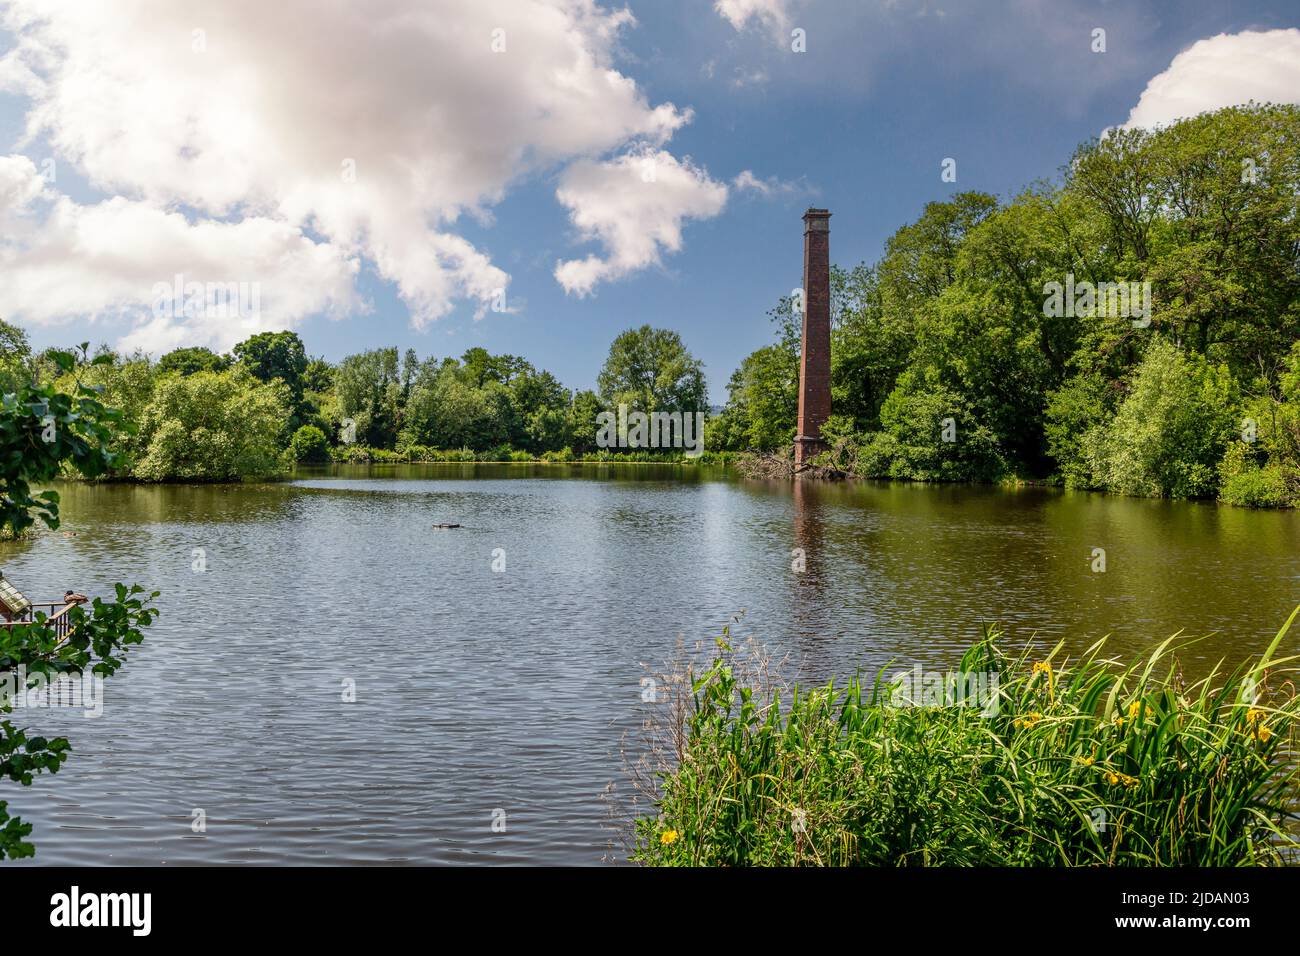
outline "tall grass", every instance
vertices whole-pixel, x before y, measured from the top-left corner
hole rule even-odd
[[[1227,672],[1220,664],[1207,678],[1187,683],[1175,656],[1181,642],[1171,637],[1138,663],[1126,667],[1106,657],[1104,639],[1072,661],[1059,644],[1044,658],[1003,653],[998,629],[988,628],[959,664],[960,672],[998,675],[992,705],[900,706],[883,670],[873,682],[767,692],[725,634],[707,668],[681,685],[686,696],[669,724],[671,761],[659,771],[654,812],[636,819],[632,859],[651,865],[870,865],[1221,866],[1277,864],[1289,860],[1298,846],[1287,828],[1296,804],[1295,731],[1298,705],[1290,659],[1275,656],[1295,617],[1294,613],[1260,658]]]

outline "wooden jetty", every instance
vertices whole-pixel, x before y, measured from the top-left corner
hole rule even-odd
[[[11,630],[17,624],[36,624],[35,614],[42,613],[46,615],[44,625],[52,629],[59,640],[67,637],[71,629],[70,611],[80,601],[31,602],[0,573],[0,628]]]

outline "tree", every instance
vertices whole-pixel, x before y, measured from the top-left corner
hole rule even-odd
[[[324,433],[317,427],[310,425],[304,425],[295,432],[291,441],[290,449],[295,461],[305,463],[321,463],[329,460],[329,447]]]
[[[234,346],[233,353],[240,363],[258,380],[268,383],[278,379],[288,387],[293,411],[298,414],[304,388],[304,376],[308,366],[308,361],[303,343],[296,333],[288,331],[259,333]]]
[[[0,395],[14,391],[32,377],[31,352],[26,333],[21,329],[7,323],[0,319]]]
[[[357,442],[379,448],[393,448],[401,425],[402,411],[398,349],[385,347],[346,357],[335,370],[334,380],[342,417],[355,421]]]
[[[702,363],[691,355],[676,332],[644,325],[619,334],[611,345],[608,357],[597,379],[600,396],[611,407],[625,402],[633,409],[643,411],[703,411],[707,409],[707,394]]]
[[[412,390],[406,411],[404,442],[438,448],[469,448],[482,451],[510,441],[512,412],[510,389],[498,381],[487,379],[482,387],[476,386],[477,376],[468,372],[454,359],[440,364],[426,363]]]
[[[533,366],[525,360],[517,356],[506,354],[494,356],[481,347],[472,347],[463,354],[461,362],[467,381],[475,387],[482,387],[489,381],[494,381],[504,384],[510,384],[516,377],[534,372]]]
[[[578,456],[596,451],[597,417],[601,412],[607,410],[600,398],[595,392],[588,390],[580,390],[574,394],[573,399],[566,416],[568,434],[566,445]]]
[[[1237,427],[1238,395],[1226,366],[1212,364],[1200,356],[1186,357],[1170,343],[1156,339],[1136,373],[1130,391],[1111,422],[1092,428],[1083,441],[1097,483],[1102,487],[1130,495],[1186,497],[1211,497],[1217,488],[1217,468]]]
[[[7,719],[14,709],[11,693],[47,685],[61,676],[79,676],[88,670],[103,678],[121,667],[130,647],[143,641],[143,631],[158,613],[150,606],[158,592],[146,595],[141,587],[117,584],[113,600],[96,597],[88,610],[78,605],[68,612],[69,631],[61,640],[39,612],[33,622],[0,628],[0,777],[29,787],[38,774],[58,771],[72,749],[69,740],[30,734]],[[113,430],[122,427],[122,414],[101,404],[96,391],[78,383],[71,392],[62,392],[52,386],[27,383],[0,399],[0,530],[18,534],[40,520],[53,530],[59,526],[59,495],[53,490],[31,495],[31,483],[48,483],[67,466],[92,479],[114,467]],[[6,801],[0,801],[0,858],[33,856],[35,848],[25,840],[33,827],[8,813]],[[71,374],[77,363],[72,353],[56,352],[50,358],[63,373]],[[18,676],[27,675],[18,687]]]
[[[131,476],[134,464],[145,452],[146,442],[138,427],[145,409],[152,398],[157,371],[145,353],[139,351],[125,358],[110,350],[101,350],[92,364],[80,366],[75,372],[60,372],[54,380],[56,388],[71,392],[80,384],[97,390],[102,402],[120,413],[123,427],[114,429],[112,444],[115,459],[105,478],[125,478]]]
[[[313,358],[308,363],[303,375],[304,390],[320,393],[330,392],[334,385],[334,367],[323,358]]]
[[[798,358],[782,345],[771,345],[758,350],[745,358],[728,383],[729,400],[719,420],[713,426],[722,447],[739,450],[769,450],[793,445],[798,410]]]
[[[881,409],[881,430],[867,435],[856,457],[855,470],[864,476],[927,481],[996,481],[1004,475],[1007,465],[1000,452],[996,437],[964,397],[932,379],[926,380],[914,369],[903,374]]]
[[[148,449],[134,471],[138,478],[153,481],[234,481],[246,478],[269,478],[285,473],[285,464],[280,452],[279,438],[289,413],[289,392],[282,382],[263,384],[240,366],[226,373],[201,372],[185,377],[167,377],[158,382],[151,402],[142,415],[141,430]]]
[[[559,450],[568,442],[568,422],[567,411],[572,399],[569,391],[548,371],[537,372],[529,365],[525,369],[514,376],[508,385],[510,396],[511,443],[534,453]]]
[[[189,375],[201,371],[223,371],[232,365],[231,357],[224,355],[220,355],[205,347],[186,347],[176,349],[163,355],[158,361],[157,370],[161,375],[174,372],[183,375]]]

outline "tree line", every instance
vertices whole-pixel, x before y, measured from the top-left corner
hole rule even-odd
[[[420,359],[413,349],[379,348],[348,356],[336,364],[309,356],[301,337],[290,331],[258,333],[223,354],[201,347],[178,348],[155,360],[142,352],[123,357],[105,345],[71,368],[52,349],[34,355],[22,330],[0,320],[0,395],[35,380],[68,392],[80,383],[123,414],[114,442],[115,462],[106,477],[147,481],[218,481],[278,477],[298,462],[393,460],[501,460],[547,458],[564,461],[587,456],[614,457],[597,445],[598,414],[622,404],[648,411],[696,411],[708,408],[702,362],[692,356],[676,332],[646,326],[627,330],[614,339],[594,390],[569,390],[551,373],[518,356],[472,347],[458,357]]]
[[[1078,147],[1057,183],[1038,182],[1005,204],[985,193],[967,192],[927,205],[919,218],[892,235],[879,262],[833,271],[833,416],[826,429],[832,462],[863,476],[920,480],[1043,480],[1073,487],[1149,496],[1214,497],[1245,505],[1296,505],[1300,494],[1300,107],[1251,104],[1206,114],[1155,130],[1120,130]],[[788,449],[796,419],[800,318],[788,297],[775,308],[776,341],[746,357],[729,381],[726,410],[711,432],[715,448]],[[1114,308],[1116,283],[1149,292],[1149,312]],[[1084,294],[1061,309],[1061,288]]]

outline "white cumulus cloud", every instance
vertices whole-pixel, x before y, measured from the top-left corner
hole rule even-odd
[[[634,21],[626,10],[606,10],[591,0],[457,0],[433,4],[401,0],[336,3],[252,0],[84,3],[8,0],[2,22],[16,42],[0,60],[0,88],[26,99],[26,132],[18,150],[37,156],[51,150],[105,199],[79,204],[47,185],[36,194],[29,174],[12,170],[0,214],[24,227],[3,240],[6,282],[0,285],[0,314],[40,322],[112,314],[139,318],[127,342],[160,348],[188,342],[226,343],[243,330],[203,327],[202,321],[158,320],[146,309],[153,284],[181,271],[199,281],[261,281],[263,321],[288,328],[308,315],[354,305],[353,279],[362,265],[394,284],[418,326],[435,320],[466,299],[481,309],[510,277],[457,229],[463,215],[488,222],[492,206],[529,175],[574,163],[578,181],[599,158],[634,148],[661,148],[691,115],[669,103],[654,105],[613,63],[620,32]]]
[[[751,19],[771,30],[783,33],[790,19],[790,0],[716,0],[714,9],[737,30],[743,30]]]
[[[31,160],[24,156],[0,157],[0,269],[6,277],[0,287],[0,305],[5,315],[52,323],[75,315],[90,318],[128,316],[139,321],[120,346],[160,350],[183,344],[201,344],[225,350],[252,333],[283,327],[297,317],[314,313],[338,314],[355,303],[352,283],[359,264],[331,245],[312,241],[298,228],[280,220],[255,215],[229,222],[207,219],[193,224],[178,212],[118,196],[94,204],[79,204],[47,188]],[[177,275],[186,282],[243,282],[254,299],[239,313],[219,317],[155,312],[155,287],[160,283],[175,284]]]
[[[1163,125],[1204,112],[1248,102],[1300,103],[1300,29],[1292,28],[1219,35],[1201,40],[1177,55],[1167,69],[1151,79],[1123,125],[1127,128]]]
[[[581,296],[590,293],[598,282],[619,278],[660,262],[661,252],[678,252],[682,245],[682,228],[684,220],[715,217],[726,204],[728,186],[710,178],[707,172],[662,150],[639,150],[608,161],[584,161],[573,164],[563,176],[556,196],[569,210],[571,220],[583,239],[600,242],[606,256],[589,255],[585,258],[558,262],[554,275],[567,292]]]

